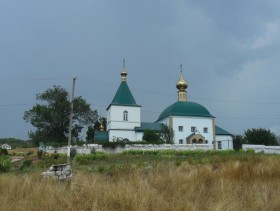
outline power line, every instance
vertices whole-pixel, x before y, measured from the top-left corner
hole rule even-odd
[[[33,81],[45,81],[60,80],[68,80],[72,78],[68,77],[61,77],[59,78],[12,78],[0,79],[0,82],[18,82]]]

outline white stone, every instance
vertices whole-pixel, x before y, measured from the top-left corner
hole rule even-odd
[[[55,172],[49,171],[45,171],[47,172],[43,172],[41,175],[46,177],[51,176],[55,176]]]
[[[63,180],[66,179],[66,175],[61,175],[60,177],[59,175],[59,180]]]

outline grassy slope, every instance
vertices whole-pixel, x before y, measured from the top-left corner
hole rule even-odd
[[[12,148],[21,147],[28,147],[28,143],[25,141],[20,139],[10,138],[0,138],[0,145],[7,143],[7,144],[11,145]]]
[[[198,153],[190,156],[158,155],[126,155],[122,154],[109,156],[106,160],[96,160],[87,165],[78,165],[74,162],[74,179],[70,184],[40,179],[40,171],[37,170],[27,174],[0,174],[0,210],[102,210],[277,210],[280,206],[279,196],[280,190],[280,170],[279,166],[280,156],[274,156],[247,154],[219,155],[205,155]],[[96,167],[101,167],[105,171],[92,170]]]

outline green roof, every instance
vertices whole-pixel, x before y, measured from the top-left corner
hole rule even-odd
[[[135,100],[126,82],[127,81],[122,81],[111,103],[107,109],[111,106],[110,105],[130,106],[140,107],[141,106],[137,105]]]
[[[201,105],[197,103],[191,102],[185,101],[187,102],[178,101],[166,108],[160,115],[157,121],[159,121],[169,116],[177,116],[202,117],[209,117],[214,118],[206,108]]]
[[[157,123],[145,122],[141,122],[141,126],[139,127],[135,127],[135,131],[138,132],[142,132],[147,129],[154,130],[152,131],[158,132],[162,132],[163,126],[163,124],[161,123]]]
[[[227,135],[232,136],[232,134],[225,130],[217,126],[215,126],[216,134],[217,135]]]
[[[94,134],[94,141],[109,141],[109,136],[108,132],[103,132],[95,131]]]
[[[188,140],[194,136],[195,134],[196,133],[192,133],[185,139],[189,139]]]

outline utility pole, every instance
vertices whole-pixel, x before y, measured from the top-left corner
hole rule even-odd
[[[73,78],[72,87],[72,93],[71,104],[70,113],[69,120],[70,118],[69,124],[69,128],[68,143],[68,147],[67,160],[70,165],[71,160],[70,162],[70,156],[71,140],[72,124],[73,115],[74,103],[74,98],[75,84],[75,80],[78,78],[74,77],[76,78]]]

